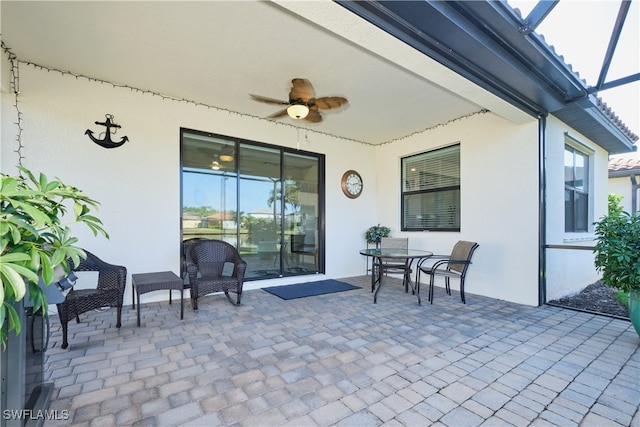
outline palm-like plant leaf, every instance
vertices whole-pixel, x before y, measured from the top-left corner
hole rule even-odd
[[[0,265],[0,277],[2,284],[0,291],[0,340],[4,345],[7,332],[14,330],[19,334],[20,328],[19,320],[12,303],[20,300],[25,296],[28,286],[30,298],[33,302],[35,310],[46,310],[47,305],[45,296],[39,286],[40,278],[46,286],[53,282],[55,268],[61,266],[67,274],[71,269],[70,262],[77,266],[82,258],[86,258],[85,252],[77,246],[78,240],[71,233],[70,224],[62,223],[62,219],[67,213],[66,205],[73,204],[73,222],[85,224],[96,235],[100,234],[108,238],[100,220],[91,212],[99,207],[99,203],[77,188],[66,185],[58,179],[50,180],[43,174],[36,176],[24,167],[19,167],[22,176],[14,177],[0,174]],[[8,321],[8,328],[4,328],[5,321]]]

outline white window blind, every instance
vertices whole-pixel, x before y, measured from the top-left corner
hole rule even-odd
[[[565,181],[565,232],[584,232],[588,231],[589,222],[589,168],[589,157],[572,146],[568,144],[565,147],[564,159]]]
[[[402,159],[402,206],[403,230],[460,230],[460,145],[452,146],[408,157]]]

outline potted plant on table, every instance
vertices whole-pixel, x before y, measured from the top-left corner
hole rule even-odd
[[[366,231],[365,236],[367,243],[374,243],[377,249],[378,248],[383,237],[389,237],[391,231],[389,227],[383,226],[379,224],[371,227]]]
[[[65,273],[69,274],[71,267],[70,262],[77,266],[82,258],[86,258],[85,252],[79,247],[75,246],[78,240],[71,235],[70,225],[74,223],[83,223],[93,231],[94,235],[101,234],[108,238],[100,220],[91,214],[91,209],[97,209],[99,204],[77,188],[67,185],[56,179],[51,181],[43,174],[39,174],[38,178],[27,169],[19,165],[20,175],[16,177],[0,174],[0,277],[2,284],[0,288],[0,342],[4,347],[8,332],[15,330],[16,335],[20,333],[20,318],[14,307],[14,303],[22,300],[27,292],[33,303],[34,312],[41,309],[46,313],[47,301],[38,284],[41,278],[45,285],[50,285],[54,280],[54,270],[61,268]]]
[[[602,273],[602,282],[607,286],[617,289],[623,303],[628,306],[631,321],[636,331],[640,337],[640,215],[631,215],[623,210],[620,204],[621,196],[610,194],[608,201],[608,214],[595,223],[595,233],[597,242],[594,250],[595,256],[595,265],[598,271]]]

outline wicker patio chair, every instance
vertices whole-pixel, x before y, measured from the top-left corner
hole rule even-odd
[[[241,301],[241,297],[245,272],[248,264],[241,258],[235,247],[228,243],[220,240],[202,240],[191,245],[190,254],[190,262],[187,267],[191,291],[192,306],[194,310],[198,310],[198,299],[205,295],[218,292],[224,292],[226,297],[232,304],[239,305]],[[237,293],[236,303],[230,298],[229,292]]]
[[[201,241],[209,239],[196,237],[197,238],[193,238],[185,239],[182,243],[182,259],[183,265],[182,276],[183,280],[186,280],[185,288],[191,288],[190,284],[188,281],[188,273],[187,266],[194,263],[191,259],[191,249],[193,245]]]
[[[75,317],[78,324],[80,322],[79,315],[95,309],[106,307],[116,307],[116,314],[117,318],[116,327],[121,328],[121,317],[127,272],[126,267],[109,264],[103,261],[86,250],[87,259],[81,261],[77,267],[73,268],[74,272],[89,271],[98,272],[98,281],[96,289],[71,289],[66,296],[65,301],[57,305],[63,336],[62,348],[66,349],[68,345],[68,322]]]
[[[416,284],[419,292],[420,282],[420,276],[421,272],[430,275],[429,290],[428,300],[433,304],[433,297],[435,277],[440,276],[445,278],[445,288],[448,295],[451,295],[450,284],[450,278],[458,278],[460,282],[460,293],[462,302],[465,303],[464,287],[466,274],[471,263],[472,256],[479,246],[476,242],[462,241],[458,241],[454,246],[451,255],[435,255],[419,262],[417,271]],[[424,265],[424,261],[436,261],[432,264],[428,265]]]

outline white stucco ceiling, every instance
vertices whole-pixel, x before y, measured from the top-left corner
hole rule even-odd
[[[287,100],[292,77],[308,78],[314,85],[317,96],[343,96],[349,99],[348,107],[325,113],[323,122],[316,125],[283,117],[283,122],[366,143],[378,144],[404,137],[483,109],[488,109],[514,122],[523,122],[531,118],[332,2],[323,0],[310,2],[202,1],[189,2],[53,1],[1,1],[2,41],[20,60],[51,68],[257,117],[266,117],[280,108],[250,100],[249,93]]]

